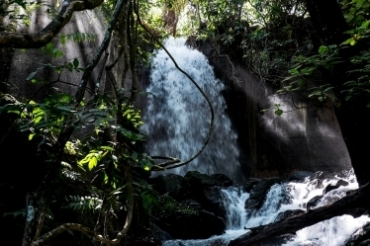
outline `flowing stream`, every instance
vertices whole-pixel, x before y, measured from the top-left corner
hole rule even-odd
[[[164,50],[160,49],[153,54],[152,61],[151,82],[147,89],[153,96],[148,98],[147,110],[143,116],[145,124],[142,129],[148,133],[147,152],[153,155],[170,156],[186,160],[196,153],[201,147],[206,138],[210,123],[210,110],[205,100],[188,78],[176,69],[173,63]],[[352,174],[346,178],[347,186],[342,186],[324,194],[326,186],[337,184],[339,177],[322,180],[308,178],[303,182],[292,182],[273,185],[267,194],[261,208],[248,214],[245,208],[245,202],[251,194],[244,192],[239,188],[235,187],[222,190],[222,200],[227,211],[226,221],[227,229],[223,235],[217,236],[204,240],[172,240],[164,242],[163,246],[215,246],[226,245],[233,239],[247,232],[249,228],[274,222],[285,212],[302,210],[307,211],[307,203],[316,196],[321,196],[311,209],[329,204],[345,196],[346,191],[359,188]],[[182,69],[189,73],[210,98],[215,110],[215,121],[214,132],[210,142],[203,153],[189,165],[169,171],[182,175],[191,170],[196,170],[205,174],[222,173],[234,179],[240,178],[239,153],[236,142],[237,136],[232,127],[230,120],[225,114],[226,104],[221,94],[224,89],[223,83],[214,77],[214,73],[205,56],[197,50],[187,47],[183,38],[170,38],[165,42],[165,46]],[[369,216],[362,216],[356,219],[350,216],[340,216],[300,230],[296,234],[274,243],[268,243],[264,245],[284,245],[289,246],[312,245],[340,246],[358,228],[370,221]]]
[[[230,241],[247,232],[247,228],[251,228],[271,223],[276,221],[278,217],[288,211],[307,210],[307,203],[316,196],[322,195],[325,189],[329,185],[334,185],[341,178],[335,178],[323,180],[307,178],[303,183],[293,182],[278,184],[271,187],[261,208],[248,214],[244,207],[245,202],[249,197],[249,193],[246,193],[235,187],[223,190],[223,200],[224,204],[227,209],[227,215],[226,219],[227,229],[223,235],[219,236],[215,236],[205,240],[172,240],[164,242],[162,246],[218,246],[227,245]],[[359,228],[370,221],[369,217],[365,215],[357,218],[347,215],[343,215],[316,224],[297,231],[296,236],[292,236],[269,242],[261,245],[268,246],[300,246],[304,245],[317,246],[340,246]],[[312,209],[329,204],[345,196],[346,192],[358,188],[357,183],[352,175],[345,179],[349,184],[334,190],[327,192],[318,202]]]

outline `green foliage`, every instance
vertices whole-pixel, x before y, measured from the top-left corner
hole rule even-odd
[[[274,104],[274,111],[275,115],[280,116],[283,114],[283,110],[279,107],[282,105],[278,104]]]
[[[367,104],[367,107],[370,108],[370,101],[369,96],[370,98],[370,50],[363,50],[359,55],[352,57],[351,62],[354,68],[348,71],[350,77],[354,78],[344,83],[344,89],[342,92],[345,96],[345,100],[356,100],[361,98],[365,98],[365,100],[369,101]]]
[[[362,39],[368,39],[369,37],[370,32],[369,28],[370,20],[369,21],[365,21],[359,26],[347,31],[346,33],[351,35],[351,37],[346,40],[342,43],[342,45],[346,45],[351,44],[349,45],[353,46],[359,41]]]
[[[96,39],[96,35],[89,33],[73,33],[71,34],[61,35],[60,38],[60,42],[64,45],[69,40],[71,40],[76,43],[80,43],[84,41],[91,42],[95,41]]]
[[[178,215],[176,214],[180,214],[183,216],[187,216],[196,215],[200,212],[197,208],[189,206],[177,201],[169,195],[167,194],[160,196],[157,209],[156,207],[156,215],[161,218],[168,218]]]
[[[196,34],[198,38],[212,40],[220,49],[220,53],[225,53],[238,60],[242,60],[251,71],[263,82],[274,84],[278,84],[282,76],[286,76],[286,72],[291,65],[291,57],[296,54],[302,54],[310,51],[313,47],[310,36],[310,31],[304,18],[305,10],[304,3],[299,1],[291,0],[268,1],[262,0],[247,0],[249,1],[237,0],[230,1],[224,0],[216,0],[212,1],[194,1],[193,3],[196,7],[190,11],[192,29],[190,34]]]
[[[103,201],[97,197],[86,196],[70,195],[66,197],[66,205],[61,208],[68,209],[70,209],[74,211],[76,211],[82,214],[84,214],[87,212],[94,211],[92,212],[96,211],[98,212],[102,205]]]
[[[344,15],[351,29],[346,32],[350,37],[342,42],[339,46],[336,45],[320,46],[317,52],[308,56],[298,55],[293,57],[293,62],[289,71],[289,76],[285,76],[283,82],[287,83],[281,89],[277,90],[278,94],[294,92],[295,91],[305,91],[307,98],[314,98],[321,102],[328,100],[336,101],[338,94],[336,96],[333,89],[337,89],[343,95],[345,100],[360,100],[366,102],[366,106],[370,108],[369,96],[370,90],[369,74],[370,70],[370,56],[369,51],[366,47],[368,47],[370,35],[369,26],[370,22],[368,14],[370,9],[370,2],[366,0],[346,0],[341,2]],[[347,78],[343,78],[345,82],[340,85],[332,80],[330,84],[320,81],[335,70],[339,64],[347,62],[346,68]],[[347,52],[347,50],[356,45],[359,46],[357,55],[350,57],[348,61],[343,59],[340,55]],[[307,89],[308,81],[317,81],[319,85]]]
[[[23,104],[7,104],[1,107],[0,108],[0,113],[15,113],[19,115],[18,125],[21,132],[28,132],[30,141],[37,135],[42,136],[42,143],[52,143],[55,137],[60,131],[65,119],[76,112],[70,105],[71,98],[69,95],[60,93],[46,98],[44,103],[37,103],[33,101]]]
[[[323,77],[322,73],[325,73],[325,71],[329,71],[335,67],[338,64],[343,62],[339,56],[339,47],[336,45],[332,45],[328,46],[319,46],[318,53],[307,57],[300,55],[293,58],[293,63],[292,67],[289,71],[290,76],[288,76],[282,81],[290,83],[284,86],[275,93],[280,94],[288,93],[300,90],[307,89],[308,93],[308,98],[315,98],[319,101],[322,102],[329,98],[334,99],[332,95],[331,96],[331,91],[334,87],[328,84],[322,85],[315,87],[307,88],[308,81],[314,76],[319,77]]]
[[[352,26],[358,26],[365,21],[368,20],[370,8],[370,1],[368,0],[342,0],[340,2],[346,21]]]

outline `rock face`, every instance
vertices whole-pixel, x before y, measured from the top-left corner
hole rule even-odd
[[[239,144],[244,151],[240,157],[241,163],[249,163],[244,167],[246,172],[251,174],[255,177],[285,176],[289,170],[297,169],[311,171],[324,171],[337,172],[351,168],[349,155],[344,143],[334,110],[330,105],[310,105],[295,95],[295,103],[296,107],[292,104],[291,97],[278,96],[274,94],[274,90],[267,84],[257,80],[245,66],[235,61],[226,54],[220,53],[208,43],[188,41],[205,54],[214,68],[216,74],[225,84],[227,88],[224,94],[228,107],[227,112],[231,118],[239,136]],[[275,104],[279,104],[284,113],[280,116],[276,116],[273,109]]]

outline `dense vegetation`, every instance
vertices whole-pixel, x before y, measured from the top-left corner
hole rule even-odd
[[[51,244],[55,245],[130,244],[134,239],[151,237],[149,229],[151,211],[156,202],[156,194],[146,181],[150,171],[176,167],[180,164],[175,158],[158,165],[142,148],[146,135],[138,130],[141,124],[140,113],[133,105],[140,92],[140,81],[137,71],[147,65],[151,49],[159,47],[161,40],[168,35],[191,37],[195,40],[206,40],[218,48],[219,52],[227,54],[235,61],[245,65],[264,83],[272,85],[278,93],[289,93],[314,103],[322,103],[335,107],[356,174],[361,183],[369,182],[370,178],[366,171],[366,147],[360,140],[369,136],[368,123],[364,118],[370,105],[369,96],[369,23],[370,2],[365,0],[343,0],[338,3],[334,0],[323,2],[316,0],[280,0],[276,1],[254,0],[206,0],[116,1],[65,1],[58,5],[46,5],[52,20],[49,25],[37,33],[25,34],[19,32],[19,26],[31,24],[30,13],[44,5],[45,1],[0,0],[0,54],[4,60],[15,49],[38,49],[55,59],[64,55],[54,44],[68,41],[81,42],[93,38],[90,34],[57,35],[68,24],[75,12],[91,9],[102,12],[106,21],[105,37],[86,66],[82,66],[79,57],[61,64],[52,62],[41,66],[21,81],[35,84],[39,92],[59,83],[76,85],[74,94],[59,91],[47,96],[32,98],[21,98],[7,94],[11,86],[2,74],[0,84],[0,145],[1,161],[0,184],[0,231],[5,234],[13,232],[13,245],[45,245],[54,237],[64,232],[69,233]],[[60,74],[78,72],[81,80],[65,82],[58,77],[55,81],[40,79],[38,73],[45,68]],[[113,89],[109,92],[98,90],[102,74],[106,75],[107,84]],[[120,78],[113,72],[118,62],[123,65]],[[89,84],[94,69],[99,71],[95,83]],[[284,113],[277,105],[274,112],[279,115]],[[116,49],[116,53],[107,58],[110,49]],[[5,75],[7,69],[3,67],[0,71]]]

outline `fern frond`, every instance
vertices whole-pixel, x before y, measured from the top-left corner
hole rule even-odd
[[[68,209],[72,209],[73,211],[77,211],[81,213],[85,213],[90,211],[93,212],[100,209],[103,201],[99,198],[97,197],[87,196],[83,196],[71,195],[67,197],[66,198],[66,199],[68,203],[67,205],[63,206],[63,208]]]

